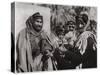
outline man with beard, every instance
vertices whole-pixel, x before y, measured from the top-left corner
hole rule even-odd
[[[96,45],[96,38],[94,34],[90,31],[86,31],[85,28],[88,23],[89,19],[88,21],[88,15],[84,13],[81,14],[77,16],[76,17],[76,21],[78,34],[78,38],[75,46],[80,52],[82,56],[82,63],[80,67],[81,68],[95,68],[97,65],[97,52],[96,48],[97,50]]]
[[[43,70],[42,66],[43,68],[43,63],[48,58],[43,56],[46,55],[47,55],[49,51],[47,50],[52,50],[52,48],[48,41],[47,42],[48,37],[44,31],[42,30],[43,24],[43,16],[38,12],[36,12],[36,13],[29,17],[26,22],[26,28],[21,31],[18,36],[16,48],[17,57],[16,66],[17,72],[28,72],[37,71],[41,71]],[[41,47],[44,46],[43,48]],[[41,61],[42,61],[43,61],[42,63]]]
[[[70,50],[69,50],[68,46],[69,47],[68,41],[66,41],[65,36],[65,31],[63,26],[57,26],[56,29],[56,33],[58,37],[57,42],[58,46],[55,48],[54,57],[56,58],[57,62],[57,66],[58,70],[71,69],[75,69],[78,64],[80,64],[81,59],[79,54],[76,53]],[[68,21],[68,23],[69,23],[69,22]],[[73,45],[73,47],[74,47],[74,46]],[[71,48],[72,50],[72,47]]]
[[[71,49],[73,50],[74,45],[77,38],[76,33],[76,25],[74,21],[68,21],[65,27],[66,29],[65,36],[64,37],[67,42],[66,41],[67,46],[65,45],[68,50],[72,50]]]

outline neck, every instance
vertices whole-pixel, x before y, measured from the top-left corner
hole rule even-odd
[[[37,35],[41,33],[42,31],[42,30],[38,32],[39,31],[37,31],[33,28],[29,29],[27,29],[29,33],[34,34],[32,35]]]

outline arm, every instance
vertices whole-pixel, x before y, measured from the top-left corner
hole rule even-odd
[[[17,42],[16,45],[16,51],[17,57],[16,55],[17,58],[16,63],[17,71],[20,72],[26,72],[27,71],[27,67],[26,56],[26,48],[24,35],[20,33],[18,36]]]

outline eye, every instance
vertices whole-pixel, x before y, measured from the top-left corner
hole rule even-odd
[[[36,22],[39,22],[37,19]]]
[[[39,22],[42,23],[42,21]]]

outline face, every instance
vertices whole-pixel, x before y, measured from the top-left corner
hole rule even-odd
[[[79,24],[79,31],[81,34],[84,30],[84,24]]]
[[[68,27],[68,31],[72,31],[75,30],[75,25],[69,25]]]
[[[84,24],[82,20],[78,20],[77,22],[78,30],[80,33],[84,31],[85,24]]]
[[[44,21],[40,18],[38,18],[34,21],[33,26],[33,28],[38,32],[42,30],[43,22]]]
[[[60,37],[58,38],[62,40],[64,36],[65,35],[61,34],[57,36]]]

